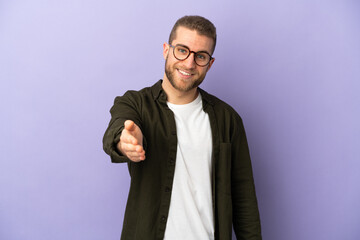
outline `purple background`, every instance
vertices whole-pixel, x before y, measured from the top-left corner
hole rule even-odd
[[[1,108],[0,145],[0,239],[8,240],[119,239],[129,184],[129,176],[125,164],[112,164],[109,158],[102,150],[102,137],[110,118],[109,111],[115,96],[122,95],[127,89],[138,89],[151,85],[163,76],[164,65],[162,47],[176,19],[186,14],[201,14],[213,21],[218,31],[218,44],[214,55],[216,60],[202,87],[231,104],[243,116],[251,152],[262,223],[264,240],[360,240],[360,124],[360,4],[357,0],[327,1],[314,0],[292,1],[284,0],[262,1],[187,1],[173,3],[166,1],[117,1],[113,0],[15,1],[2,0],[0,4],[0,104]]]

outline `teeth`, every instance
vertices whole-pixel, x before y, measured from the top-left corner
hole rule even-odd
[[[180,73],[184,75],[190,76],[191,74],[188,73],[181,70],[179,70]]]

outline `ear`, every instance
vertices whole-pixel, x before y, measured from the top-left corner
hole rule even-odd
[[[170,44],[164,43],[163,46],[163,55],[164,59],[166,59],[169,51],[170,46],[168,45]]]
[[[215,60],[215,58],[213,58],[209,63],[207,67],[207,71],[209,71],[211,67]]]

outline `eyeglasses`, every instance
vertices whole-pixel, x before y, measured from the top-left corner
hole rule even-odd
[[[203,67],[208,65],[213,58],[213,57],[209,56],[211,55],[205,51],[201,51],[197,52],[191,51],[188,47],[178,44],[174,46],[169,44],[169,46],[173,48],[173,53],[176,59],[182,61],[186,59],[190,56],[191,53],[194,53],[194,60],[197,65]]]

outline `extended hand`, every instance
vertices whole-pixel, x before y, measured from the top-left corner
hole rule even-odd
[[[120,137],[120,141],[117,145],[118,150],[124,155],[128,157],[131,161],[136,162],[142,161],[145,160],[145,152],[143,148],[143,135],[140,128],[132,121],[130,120],[126,120],[124,124],[124,128],[122,132]]]

